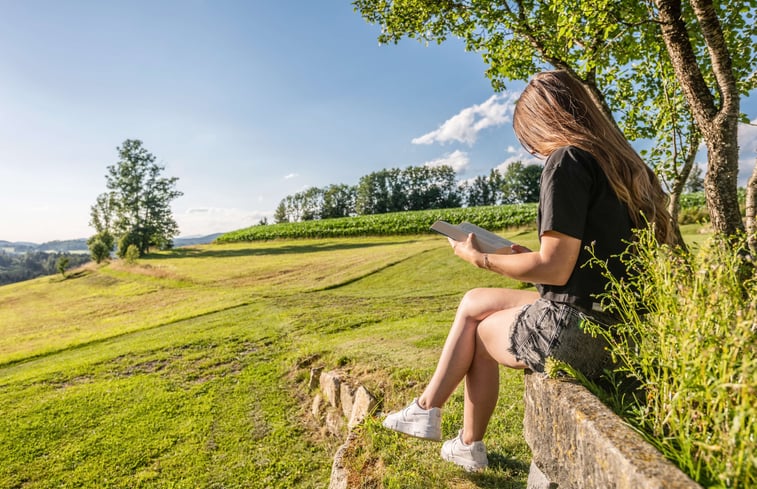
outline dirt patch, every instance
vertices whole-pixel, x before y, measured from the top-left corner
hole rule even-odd
[[[120,271],[147,277],[185,281],[189,282],[190,281],[187,277],[183,276],[168,268],[164,267],[158,267],[147,264],[140,264],[138,263],[130,264],[120,260],[111,263],[110,268],[115,271]]]

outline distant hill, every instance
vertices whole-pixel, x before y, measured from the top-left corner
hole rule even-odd
[[[90,260],[90,253],[85,239],[77,239],[75,240],[57,240],[39,244],[28,242],[13,242],[0,240],[0,285],[24,281],[41,276],[54,274],[58,273],[57,263],[60,258],[67,257],[69,268],[76,268]],[[177,238],[173,241],[175,247],[189,246],[210,243],[223,233],[210,234],[212,235]]]
[[[40,244],[29,242],[11,242],[0,239],[0,251],[11,254],[22,254],[34,252],[72,253],[88,253],[89,251],[87,246],[86,239],[78,239],[74,240],[58,240],[47,242]]]
[[[78,239],[74,240],[66,240],[62,241],[58,240],[43,243],[36,248],[36,251],[55,252],[63,252],[76,253],[78,252],[89,253],[88,247],[85,239]]]
[[[174,247],[191,246],[191,245],[206,244],[213,242],[216,238],[220,236],[225,233],[217,233],[204,236],[182,237],[174,239]]]
[[[0,250],[6,253],[15,254],[21,254],[34,251],[39,245],[35,243],[25,242],[12,242],[0,240]]]
[[[78,254],[79,253],[90,253],[85,238],[70,240],[57,240],[46,242],[39,244],[31,242],[12,242],[4,240],[0,240],[0,252],[4,252],[8,254],[23,254],[35,252],[66,253]],[[200,236],[180,237],[174,239],[174,246],[177,247],[211,243],[223,233],[215,233],[210,235]]]

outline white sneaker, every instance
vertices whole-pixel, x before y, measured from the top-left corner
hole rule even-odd
[[[436,407],[429,409],[424,409],[418,404],[417,399],[414,399],[411,404],[402,410],[388,415],[384,420],[382,424],[386,428],[419,438],[437,441],[441,441],[441,409]]]
[[[441,455],[443,459],[461,466],[468,471],[478,471],[488,467],[488,460],[485,446],[482,441],[476,441],[469,445],[465,444],[462,439],[463,430],[460,430],[458,436],[452,440],[445,441],[441,449]]]

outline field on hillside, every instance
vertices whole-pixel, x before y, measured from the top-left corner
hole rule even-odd
[[[445,240],[434,236],[277,241],[201,246],[153,255],[131,266],[119,262],[73,271],[65,281],[58,276],[0,287],[0,446],[0,487],[324,487],[328,482],[333,454],[343,440],[326,437],[312,425],[306,400],[307,362],[342,369],[383,399],[386,409],[394,409],[417,393],[432,369],[460,296],[472,286],[519,286],[496,275],[475,269],[453,256]],[[399,438],[367,427],[365,433],[386,457],[375,465],[385,487],[523,487],[528,465],[527,448],[520,438],[521,375],[503,372],[502,400],[491,433],[492,469],[482,476],[471,476],[439,461],[437,445]],[[461,395],[451,401],[445,423],[445,435],[454,435],[461,416]],[[533,232],[518,241],[534,246]]]
[[[384,411],[396,410],[419,393],[432,372],[456,306],[464,291],[476,286],[527,286],[469,266],[455,257],[444,239],[436,235],[312,240],[284,240],[201,246],[152,255],[131,266],[119,262],[72,271],[66,279],[55,276],[0,287],[0,468],[0,488],[50,488],[71,487],[156,488],[239,487],[254,488],[325,487],[328,483],[333,455],[343,440],[324,435],[312,419],[306,385],[310,366],[340,369],[381,398]],[[364,487],[524,488],[530,457],[522,436],[522,373],[502,370],[500,400],[487,436],[491,467],[482,474],[468,474],[438,458],[439,445],[395,435],[370,420],[361,430],[357,460]],[[444,437],[454,437],[462,419],[462,394],[459,390],[445,408]],[[536,248],[535,232],[506,233],[523,245]],[[694,227],[684,228],[689,243],[699,239]]]

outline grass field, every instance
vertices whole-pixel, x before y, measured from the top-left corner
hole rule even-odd
[[[325,436],[309,421],[305,359],[330,369],[339,366],[381,398],[386,409],[397,408],[418,392],[432,370],[459,298],[473,286],[521,286],[495,275],[474,269],[452,255],[445,240],[433,236],[281,241],[201,246],[153,255],[131,266],[119,262],[72,271],[65,280],[58,275],[0,287],[0,466],[0,488],[117,487],[326,487],[335,450],[344,440]],[[366,487],[524,487],[530,457],[521,437],[521,374],[503,371],[502,396],[489,439],[493,468],[475,477],[439,461],[438,445],[400,438],[369,422],[362,430],[367,460],[355,459],[364,467]],[[445,414],[445,436],[455,434],[461,420],[461,396],[457,394]],[[533,232],[517,238],[525,245],[536,245]]]
[[[399,237],[286,240],[200,246],[152,255],[131,266],[119,262],[72,271],[65,280],[58,275],[0,287],[0,462],[0,488],[112,487],[117,488],[314,488],[327,487],[333,455],[344,439],[325,436],[311,420],[306,384],[310,365],[341,369],[381,398],[383,410],[396,410],[419,393],[432,372],[456,306],[464,291],[477,286],[521,287],[525,285],[474,268],[454,257],[445,240],[435,236],[403,236]],[[522,437],[522,373],[502,370],[500,401],[487,437],[491,468],[480,474],[468,474],[438,458],[439,445],[397,435],[383,430],[375,419],[364,424],[350,462],[364,488],[525,488],[530,455]],[[445,408],[444,437],[454,436],[462,421],[462,396],[459,390]],[[534,231],[506,234],[525,246],[537,247]],[[685,230],[689,242],[697,240],[694,227]]]

